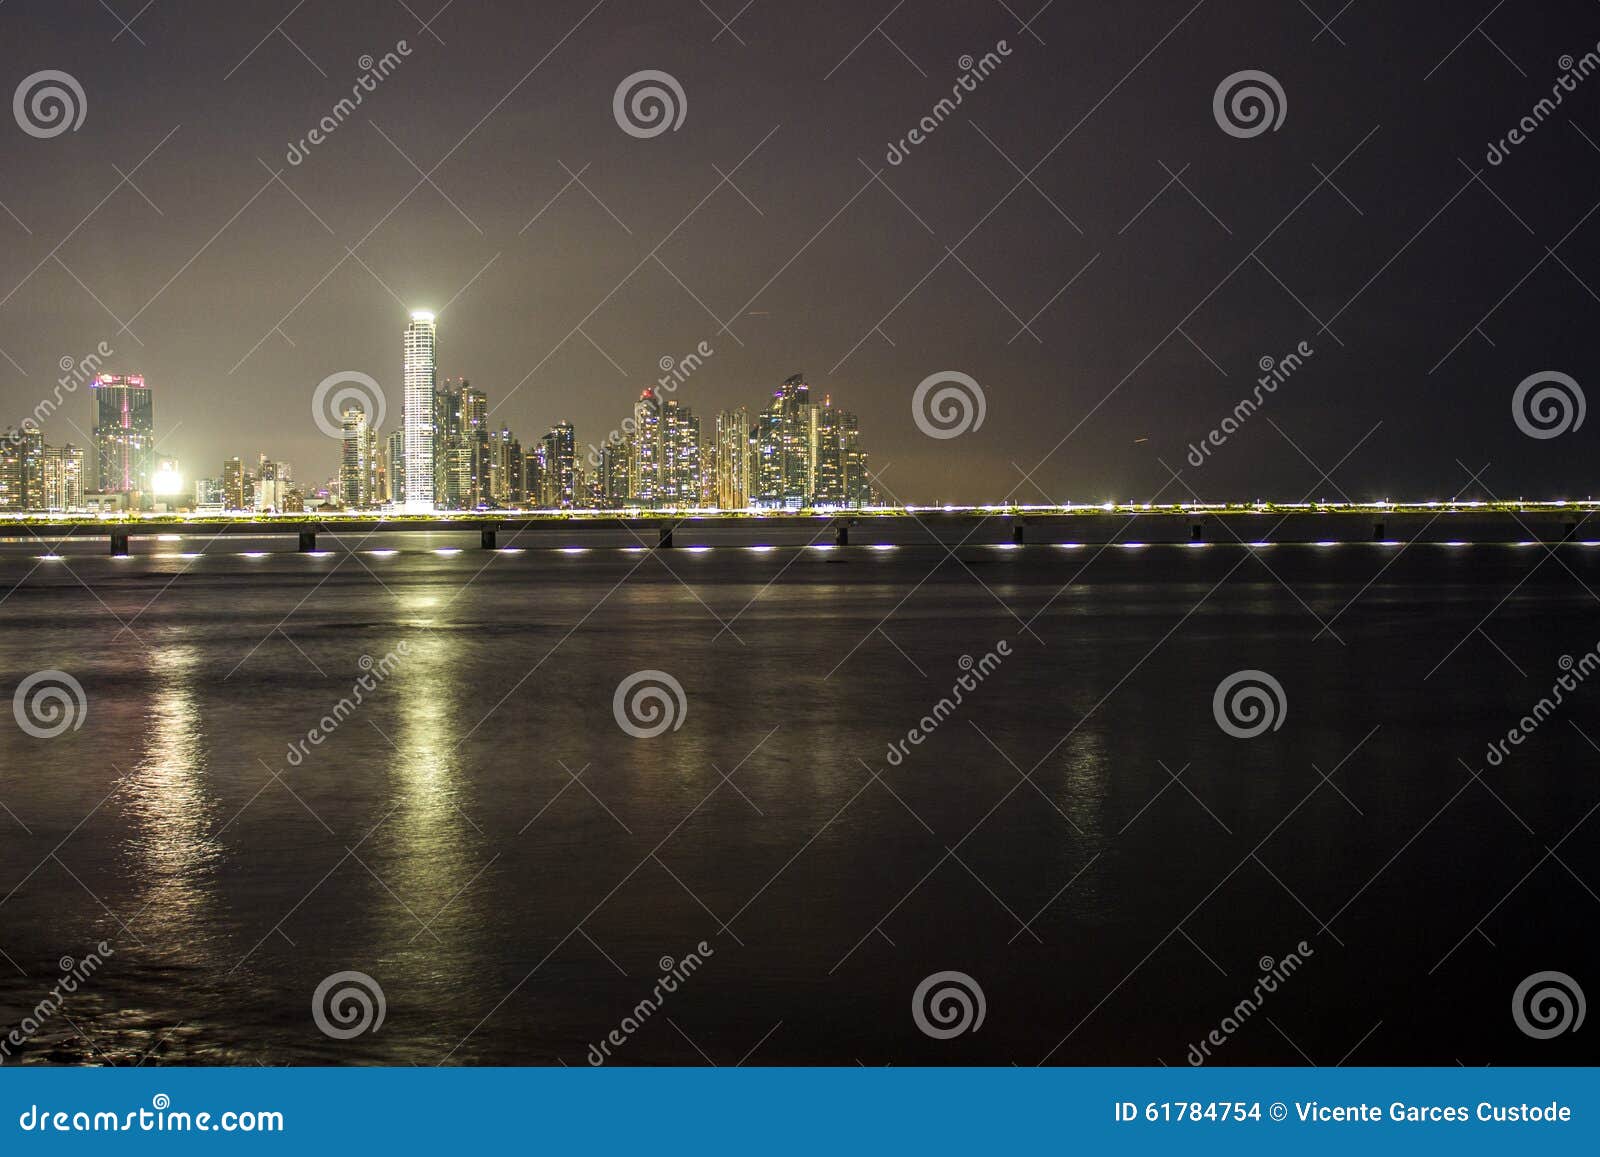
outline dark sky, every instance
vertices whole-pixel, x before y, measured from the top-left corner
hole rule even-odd
[[[889,493],[911,501],[1251,498],[1589,495],[1600,417],[1548,441],[1527,437],[1512,420],[1512,391],[1530,374],[1554,369],[1594,387],[1600,296],[1600,74],[1584,82],[1498,167],[1484,155],[1600,37],[1600,9],[1590,0],[1519,4],[1461,3],[1384,3],[1330,0],[1152,0],[1120,4],[1019,0],[840,0],[803,4],[753,0],[724,32],[742,0],[455,0],[423,31],[441,0],[153,0],[127,32],[99,0],[10,0],[0,6],[4,92],[45,68],[71,73],[86,93],[82,128],[37,140],[5,118],[0,138],[0,344],[5,422],[19,420],[51,387],[60,359],[111,344],[111,368],[143,372],[157,390],[157,431],[190,476],[217,473],[222,456],[265,451],[319,481],[334,469],[338,447],[312,423],[311,392],[330,373],[362,370],[386,385],[391,428],[400,416],[401,330],[409,308],[440,309],[440,369],[487,389],[495,416],[528,439],[565,417],[587,443],[617,424],[658,364],[707,341],[716,352],[677,396],[702,415],[762,398],[795,371],[858,415]],[[984,425],[950,441],[927,438],[912,421],[912,390],[941,370],[971,374],[987,400]],[[618,128],[611,99],[622,78],[647,68],[672,74],[687,95],[681,128],[642,140]],[[1283,125],[1247,140],[1225,134],[1212,113],[1218,83],[1245,68],[1271,73],[1286,94]],[[1184,456],[1251,389],[1258,363],[1307,341],[1315,354],[1202,468]],[[1012,55],[897,167],[884,155],[956,82],[964,55],[980,56],[1005,39]],[[405,39],[412,54],[299,166],[284,157],[358,80],[363,54],[381,55]],[[92,423],[86,391],[63,411],[84,430]],[[83,440],[59,417],[45,425],[50,441]],[[143,0],[105,0],[127,20]]]

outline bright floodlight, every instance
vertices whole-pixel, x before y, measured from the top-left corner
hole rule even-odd
[[[426,311],[413,311],[411,315],[412,321],[429,322],[435,321],[435,316],[432,312]]]
[[[165,463],[152,475],[152,492],[158,496],[170,496],[182,492],[182,478],[176,469],[169,463]]]

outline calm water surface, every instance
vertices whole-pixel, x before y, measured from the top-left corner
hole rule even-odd
[[[0,727],[0,1030],[18,1023],[101,940],[113,954],[6,1063],[576,1064],[651,994],[664,966],[707,944],[703,966],[613,1050],[616,1063],[1185,1063],[1186,1051],[1232,1013],[1268,965],[1307,943],[1302,965],[1215,1053],[1218,1063],[1595,1063],[1593,1031],[1536,1043],[1515,1030],[1509,994],[1530,973],[1554,968],[1599,986],[1600,686],[1583,685],[1497,767],[1484,750],[1550,691],[1561,667],[1600,644],[1600,549],[1484,546],[1077,549],[925,546],[638,551],[624,535],[563,552],[558,537],[529,539],[523,552],[434,552],[464,541],[406,536],[301,557],[277,543],[141,542],[127,561],[84,542],[47,561],[28,543],[0,547],[0,648],[8,698],[29,672],[58,668],[82,683],[88,705],[80,728],[47,739]],[[986,996],[982,1028],[946,1041],[919,1032],[910,1009],[918,982],[943,969],[969,973]],[[311,1017],[318,982],[345,969],[375,977],[387,1003],[381,1030],[330,1039]],[[644,668],[668,672],[685,690],[681,726],[652,739],[631,738],[612,714],[617,684]],[[1239,669],[1269,671],[1286,694],[1280,727],[1235,740],[1213,718],[1213,690]],[[1004,641],[1011,653],[896,766],[886,756],[977,660]],[[296,751],[373,662],[389,672],[318,743]]]

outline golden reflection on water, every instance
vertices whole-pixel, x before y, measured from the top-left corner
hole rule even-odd
[[[213,834],[217,824],[217,800],[207,788],[208,770],[204,717],[196,697],[199,653],[193,645],[173,645],[150,652],[150,668],[155,682],[143,751],[123,791],[133,830],[130,840],[133,878],[139,885],[136,913],[127,919],[127,927],[153,953],[181,952],[185,963],[200,966],[213,962],[218,925],[215,872],[222,846]]]
[[[471,909],[470,897],[460,895],[479,874],[488,859],[474,821],[459,806],[462,782],[461,740],[475,719],[463,720],[453,692],[466,681],[458,669],[463,658],[458,641],[430,632],[417,632],[408,637],[409,650],[385,689],[395,707],[390,758],[391,805],[372,843],[378,857],[363,856],[382,880],[376,907],[384,916],[378,942],[399,949],[424,949],[423,961],[444,941],[456,952],[463,951],[462,938],[473,936],[474,922],[465,918]]]

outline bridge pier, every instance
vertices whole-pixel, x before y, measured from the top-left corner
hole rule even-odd
[[[1575,535],[1577,524],[1572,521],[1566,521],[1563,525],[1563,530],[1562,541],[1570,541]]]
[[[659,549],[673,548],[672,526],[668,525],[659,527],[658,543],[657,545]]]
[[[1382,522],[1375,522],[1373,526],[1372,536],[1372,540],[1376,542],[1386,541],[1386,525]]]
[[[316,551],[316,536],[315,532],[309,531],[302,531],[298,533],[298,551],[301,553],[311,553]]]
[[[847,546],[849,541],[849,531],[848,524],[840,523],[835,526],[835,543],[839,546]]]
[[[1204,531],[1203,524],[1199,522],[1193,522],[1190,528],[1190,542],[1204,542]]]
[[[1014,520],[1012,527],[1012,542],[1017,545],[1025,544],[1026,538],[1025,522],[1021,518]]]
[[[485,529],[481,531],[480,540],[482,550],[495,550],[497,545],[497,537],[495,529]]]
[[[129,537],[127,533],[113,530],[110,537],[110,557],[127,557],[129,553]]]

